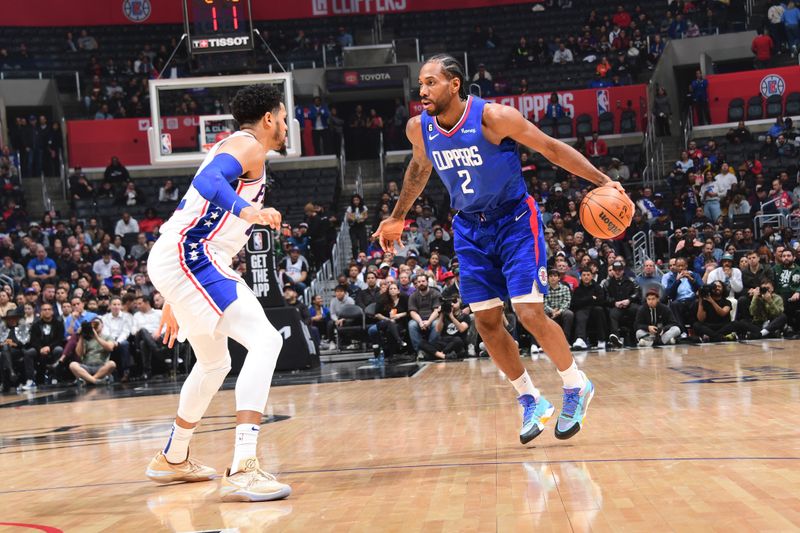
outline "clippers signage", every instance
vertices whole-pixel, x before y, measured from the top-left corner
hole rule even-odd
[[[559,102],[568,116],[575,118],[583,114],[591,116],[593,120],[593,128],[597,126],[597,117],[604,112],[609,111],[615,114],[615,130],[618,130],[620,114],[630,104],[640,120],[637,124],[637,130],[641,130],[641,119],[646,116],[644,106],[646,95],[646,86],[642,84],[602,89],[582,89],[571,91],[561,91],[557,93]],[[545,118],[547,109],[552,93],[540,93],[521,95],[488,97],[484,98],[489,101],[515,107],[527,118],[537,123]],[[412,116],[420,114],[423,110],[420,102],[413,100],[410,104],[410,112]]]
[[[403,65],[397,66],[373,67],[354,69],[332,69],[326,70],[326,84],[329,91],[340,91],[382,88],[403,88],[404,80],[408,78],[408,67]]]
[[[757,70],[707,76],[709,99],[709,106],[713,123],[728,123],[728,108],[732,99],[741,98],[746,102],[751,96],[760,94],[764,100],[772,96],[780,96],[785,103],[786,97],[793,92],[800,92],[800,68],[795,66]]]

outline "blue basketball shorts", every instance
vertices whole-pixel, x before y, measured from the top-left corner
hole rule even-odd
[[[500,306],[508,297],[515,301],[542,302],[547,290],[546,252],[542,219],[534,199],[527,195],[518,201],[510,202],[492,211],[484,213],[457,213],[453,223],[455,251],[459,260],[461,298],[475,311]]]

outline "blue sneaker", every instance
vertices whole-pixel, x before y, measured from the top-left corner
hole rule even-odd
[[[594,394],[594,387],[592,382],[586,377],[586,383],[582,393],[580,388],[568,389],[564,389],[563,406],[562,411],[558,419],[555,430],[555,437],[562,440],[565,440],[570,438],[580,431],[584,419],[590,403]]]
[[[545,425],[552,416],[554,412],[554,408],[552,404],[542,396],[536,401],[533,396],[528,394],[517,397],[524,410],[523,415],[523,424],[520,433],[520,443],[526,444],[538,436],[544,429]]]

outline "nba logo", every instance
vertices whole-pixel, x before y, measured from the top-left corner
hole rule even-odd
[[[328,15],[328,4],[327,0],[312,0],[312,12],[314,16],[324,16]]]
[[[259,251],[263,250],[264,246],[263,245],[263,234],[260,232],[254,232],[253,237],[253,248],[254,250]]]
[[[597,112],[598,115],[610,111],[610,96],[608,90],[596,90]]]
[[[172,153],[171,133],[161,133],[161,155],[168,155]]]

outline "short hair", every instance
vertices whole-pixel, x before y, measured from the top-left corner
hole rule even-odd
[[[586,272],[591,273],[592,273],[591,269],[587,267],[584,267],[580,269],[580,273],[582,274]]]
[[[278,109],[283,101],[283,96],[276,84],[255,84],[244,87],[238,91],[232,100],[230,106],[232,115],[239,125],[250,124],[257,122],[268,112],[273,112]]]
[[[335,287],[334,291],[338,291],[340,290],[346,292],[347,292],[347,288],[345,285],[341,285],[341,284]]]
[[[459,97],[462,99],[467,99],[467,88],[465,84],[465,78],[464,69],[460,62],[450,55],[446,54],[436,54],[428,59],[426,63],[438,62],[441,65],[443,73],[448,80],[455,78],[460,80],[459,93]]]

